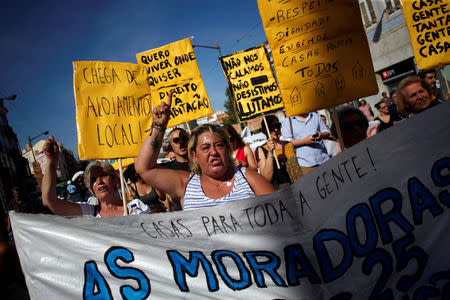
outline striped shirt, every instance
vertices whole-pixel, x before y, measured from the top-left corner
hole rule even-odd
[[[231,192],[223,197],[218,199],[211,199],[207,197],[204,193],[201,185],[200,176],[197,174],[191,174],[191,178],[187,184],[186,189],[184,200],[184,210],[196,209],[198,208],[214,206],[223,203],[227,203],[245,199],[255,196],[255,195],[245,177],[246,172],[245,168],[240,169],[235,168],[234,170],[235,180],[233,188]]]

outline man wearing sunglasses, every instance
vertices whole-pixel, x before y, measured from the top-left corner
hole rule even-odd
[[[190,171],[188,159],[188,153],[187,149],[188,139],[188,135],[184,129],[180,128],[174,128],[169,134],[169,141],[168,150],[173,152],[175,155],[175,159],[170,162],[161,165],[165,168],[180,170]]]

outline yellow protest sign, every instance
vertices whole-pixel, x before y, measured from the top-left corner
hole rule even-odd
[[[278,79],[287,116],[291,116],[333,106],[366,96],[376,94],[378,90],[366,35],[362,23],[358,2],[353,0],[329,1],[325,0],[283,1],[258,0],[258,5],[267,38],[271,47]]]
[[[200,73],[190,39],[188,38],[157,48],[137,54],[136,57],[139,64],[144,64],[148,74],[148,82],[151,88],[152,102],[154,108],[163,101],[167,101],[167,95],[172,91],[173,97],[170,119],[168,125],[170,127],[202,117],[207,116],[213,113]]]
[[[448,0],[402,0],[402,9],[409,32],[412,45],[418,67],[422,69],[427,69],[445,65],[450,63],[450,6]]]
[[[92,61],[77,61],[73,63],[74,75],[74,91],[76,106],[76,115],[79,159],[107,159],[133,157],[137,156],[142,143],[146,135],[146,131],[151,127],[152,117],[152,111],[149,86],[146,80],[147,75],[145,69],[140,65],[128,63]]]
[[[283,108],[283,104],[280,91],[274,77],[269,61],[267,57],[266,49],[263,45],[257,47],[237,52],[220,58],[221,64],[228,82],[229,88],[233,98],[237,114],[241,122],[257,117],[266,113],[272,112]]]
[[[103,160],[111,164],[115,170],[119,170],[119,160],[117,159],[106,159],[108,160]],[[134,163],[135,159],[136,158],[124,158],[126,159],[122,159],[122,167],[124,168]]]

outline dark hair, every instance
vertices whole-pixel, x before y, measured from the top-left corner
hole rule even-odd
[[[386,101],[382,100],[380,101],[379,102],[375,104],[375,108],[378,109],[380,108],[380,105],[384,103],[385,104],[387,104]]]
[[[274,115],[269,115],[265,116],[266,121],[269,128],[270,131],[271,124],[275,121],[278,123],[279,123],[279,119]],[[262,119],[261,122],[261,129],[264,134],[268,137],[270,136],[270,132],[267,132],[266,127],[264,121],[264,119]]]
[[[395,92],[397,91],[393,90],[390,92],[390,98],[392,99],[393,94],[397,93]]]
[[[432,68],[433,69],[424,69],[419,71],[418,75],[420,79],[425,79],[426,75],[432,73],[437,74],[436,70]]]
[[[244,146],[245,146],[245,144],[242,138],[237,132],[233,126],[229,124],[227,124],[223,126],[223,127],[230,137],[231,146],[236,148],[232,150],[235,150]]]
[[[171,143],[172,141],[172,133],[179,131],[183,132],[186,136],[189,136],[187,132],[182,128],[178,127],[172,129],[167,136],[167,142],[165,150],[163,147],[163,151],[169,152],[173,150],[172,147]]]
[[[356,114],[358,115],[365,120],[364,126],[368,127],[368,122],[367,118],[361,110],[352,106],[348,105],[344,105],[346,106],[341,106],[336,108],[336,112],[339,123],[342,124],[342,122],[344,118],[344,116],[351,114]],[[338,137],[336,125],[334,121],[333,122],[330,128],[330,130],[332,135],[337,138]]]
[[[128,178],[132,183],[136,183],[138,178],[138,176],[135,169],[134,163],[129,165],[128,166],[126,169],[123,173],[124,178],[128,181]]]

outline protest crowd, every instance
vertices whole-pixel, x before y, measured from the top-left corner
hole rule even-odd
[[[359,109],[347,103],[336,108],[339,125],[334,121],[330,130],[316,111],[311,113],[286,118],[281,124],[275,115],[268,115],[261,123],[262,132],[268,138],[265,144],[256,148],[254,152],[243,141],[232,126],[204,125],[194,129],[190,135],[180,128],[173,129],[168,136],[168,145],[165,156],[170,152],[174,154],[170,162],[157,163],[169,115],[171,96],[167,103],[163,103],[154,110],[152,128],[136,160],[136,170],[133,163],[125,169],[127,207],[130,214],[158,213],[207,207],[269,193],[289,185],[329,159],[329,154],[323,142],[329,140],[336,144],[340,151],[337,129],[338,125],[342,133],[342,143],[346,149],[366,139],[369,121],[367,114],[361,107],[369,105],[362,99]],[[70,216],[85,215],[100,217],[119,216],[125,214],[120,192],[119,173],[107,162],[92,161],[85,170],[75,173],[63,196],[57,195],[56,186],[56,169],[59,150],[54,137],[49,137],[44,148],[44,152],[49,162],[44,176],[42,188],[42,202],[53,214]],[[408,77],[401,82],[396,92],[396,99],[380,100],[376,106],[380,113],[375,119],[379,121],[378,131],[382,131],[398,123],[442,102],[433,94],[431,86],[425,80],[418,77]],[[20,198],[19,190],[14,188],[15,199],[10,204],[10,211],[33,213],[28,202]],[[240,149],[250,149],[251,158],[236,156],[236,140],[240,142]],[[14,270],[21,279],[17,256],[13,265],[5,266],[4,270]],[[9,256],[14,255],[12,248],[6,247],[2,255]],[[394,108],[394,114],[388,110],[388,102]],[[7,231],[12,235],[9,222]]]
[[[136,99],[141,104],[133,115],[141,117],[150,123],[141,126],[148,128],[131,164],[124,167],[115,168],[102,157],[93,157],[90,147],[80,147],[80,157],[91,160],[86,168],[75,172],[68,182],[58,182],[57,171],[60,150],[55,137],[51,136],[46,140],[43,151],[47,160],[41,188],[41,209],[35,209],[31,202],[23,196],[18,188],[13,189],[14,198],[9,203],[8,211],[33,214],[42,213],[68,217],[78,216],[99,218],[138,215],[146,215],[177,214],[239,201],[280,192],[294,184],[300,182],[323,164],[365,140],[377,135],[387,134],[400,124],[408,123],[424,111],[450,101],[450,93],[443,94],[436,85],[436,69],[422,69],[417,75],[405,77],[389,95],[383,91],[382,98],[373,106],[362,97],[357,100],[349,98],[340,100],[340,104],[324,109],[331,117],[331,121],[318,109],[297,112],[292,107],[279,114],[284,110],[280,91],[287,82],[280,81],[279,89],[274,79],[264,79],[262,83],[256,83],[262,76],[250,78],[252,83],[276,88],[260,88],[245,92],[231,82],[238,72],[234,70],[236,59],[225,56],[220,58],[233,97],[240,96],[235,106],[241,125],[201,124],[186,131],[177,125],[191,121],[191,117],[205,109],[205,116],[211,113],[209,101],[203,94],[203,85],[185,85],[185,90],[164,86],[165,80],[173,80],[184,75],[181,62],[174,77],[157,75],[151,81],[152,88],[158,88],[159,101],[156,106],[152,101],[151,110],[145,111],[143,103],[150,103],[148,92],[137,82],[148,74],[132,78],[143,92]],[[29,298],[14,243],[15,233],[8,218],[0,246],[0,281],[8,283],[7,288],[17,294],[17,299]],[[129,154],[121,151],[134,151],[133,147],[127,147],[126,140],[131,145],[136,135],[132,124],[121,124],[122,140],[117,139],[116,126],[104,128],[104,132],[112,132],[114,144],[108,144],[108,134],[100,135],[102,123],[86,122],[76,129],[87,134],[83,136],[83,146],[97,143],[115,148],[111,158],[130,158]],[[250,116],[260,118],[258,132],[251,132],[249,136],[261,135],[264,141],[257,144],[246,143],[247,138],[240,135],[243,123],[250,120]],[[98,117],[94,104],[89,103],[87,111],[79,114],[84,117]],[[148,58],[153,54],[141,53],[136,57],[153,69]],[[245,95],[250,95],[261,93],[260,101],[247,102]],[[362,78],[355,68],[352,73],[355,81]],[[324,94],[317,84],[315,91],[317,97]],[[74,85],[81,85],[81,77],[74,79]],[[127,108],[133,107],[135,98],[129,101]],[[192,54],[186,64],[196,59]],[[116,77],[122,76],[116,67]],[[372,91],[368,91],[363,97],[370,96]],[[308,97],[303,96],[302,101],[308,102]],[[183,98],[183,93],[193,93]],[[76,94],[76,102],[82,97]],[[299,98],[291,97],[292,102]],[[117,84],[113,81],[106,84]],[[249,132],[248,128],[241,133]]]

